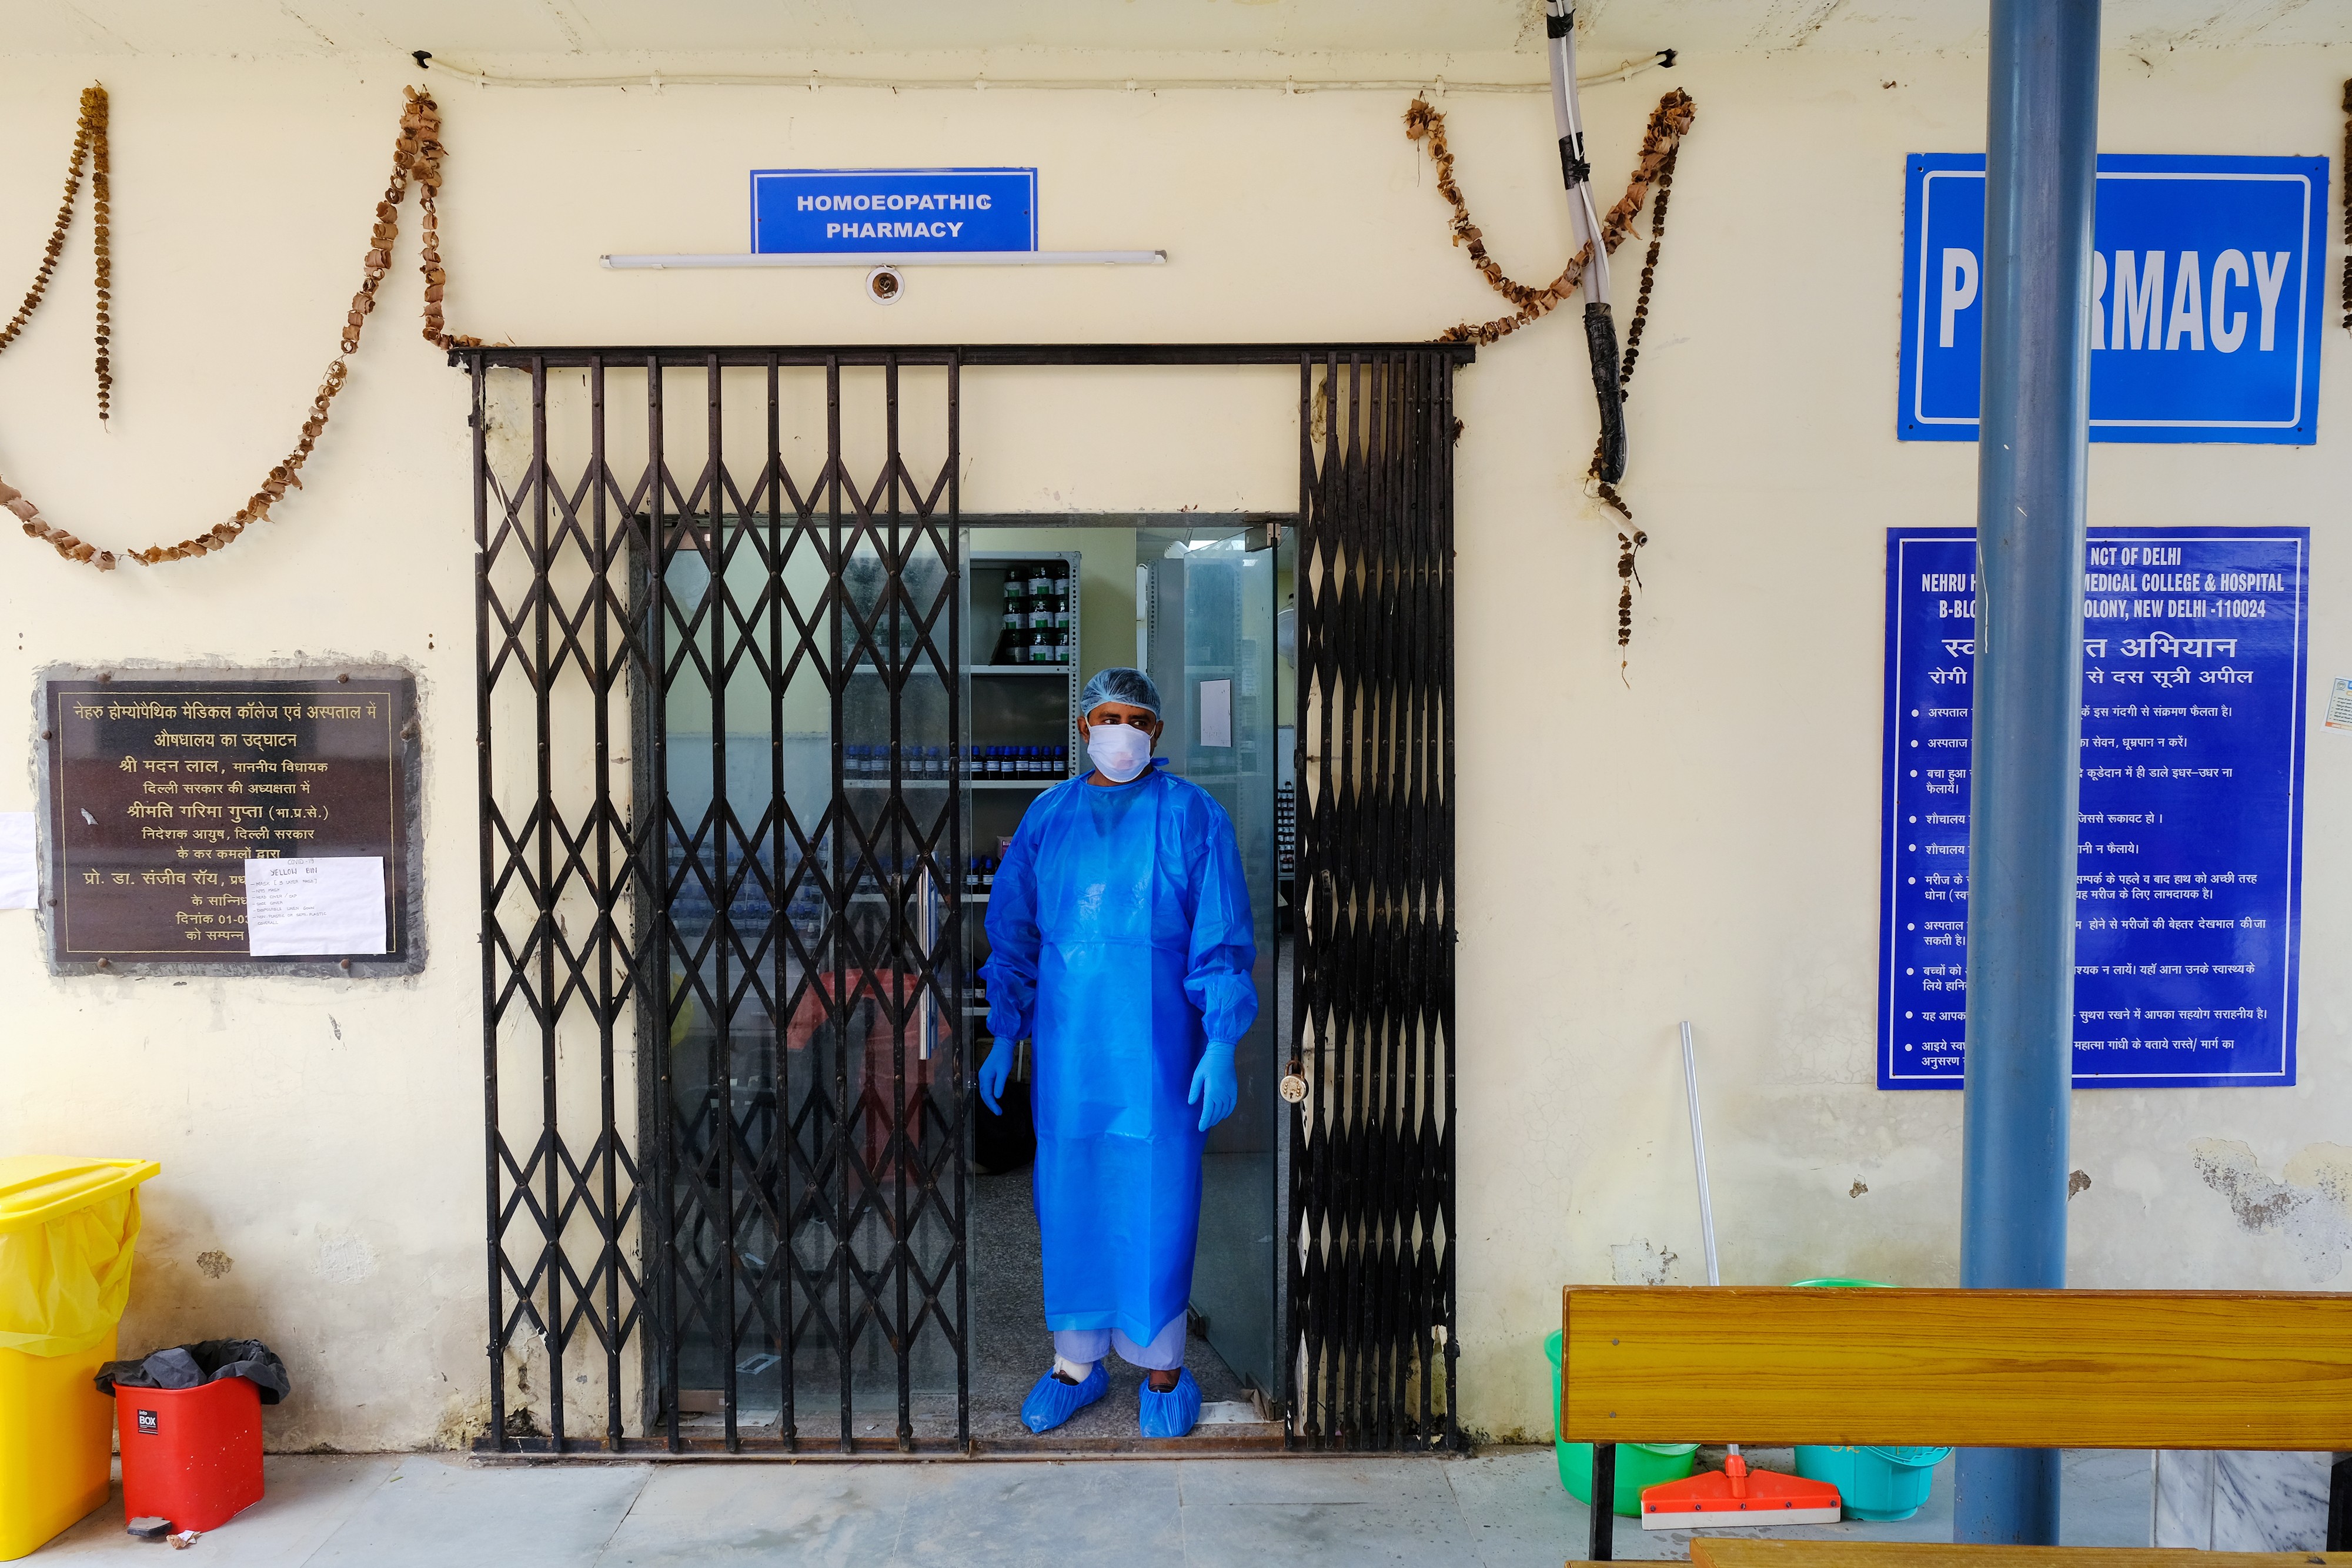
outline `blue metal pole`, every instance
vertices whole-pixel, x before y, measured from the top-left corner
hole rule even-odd
[[[2057,1288],[2064,1286],[2074,948],[2083,572],[2087,465],[2087,396],[2100,14],[2098,0],[1991,0],[1974,710],[1972,747],[1961,1284],[1977,1288]],[[2056,1544],[2060,1454],[2048,1449],[1965,1449],[1958,1464],[1955,1541],[1981,1543]]]

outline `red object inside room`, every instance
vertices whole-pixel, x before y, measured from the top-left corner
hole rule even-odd
[[[264,1491],[259,1393],[255,1385],[243,1377],[228,1377],[194,1388],[174,1390],[118,1386],[116,1394],[125,1517],[158,1516],[169,1520],[174,1531],[205,1531],[217,1528],[262,1497]]]

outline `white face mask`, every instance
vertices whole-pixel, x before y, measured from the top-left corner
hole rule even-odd
[[[1099,725],[1091,727],[1087,745],[1088,755],[1099,770],[1114,782],[1123,784],[1138,777],[1150,763],[1152,737],[1143,730],[1126,725]]]

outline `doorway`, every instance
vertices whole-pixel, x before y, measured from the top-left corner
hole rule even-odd
[[[992,680],[971,667],[981,557],[1041,520],[964,515],[962,415],[980,383],[1010,406],[1028,383],[980,372],[1277,366],[1297,378],[1299,495],[1294,524],[1183,515],[1123,519],[1129,635],[1171,698],[1171,760],[1223,800],[1243,831],[1261,919],[1261,1010],[1242,1085],[1253,1114],[1219,1129],[1194,1295],[1202,1340],[1286,1446],[1408,1448],[1454,1446],[1451,715],[1452,376],[1467,345],[1143,346],[463,350],[473,394],[489,1343],[489,1451],[966,1453],[990,1448],[976,1298],[993,1228],[981,1212],[966,877],[1001,810],[968,755]],[[1295,878],[1273,837],[1290,784]]]
[[[1276,1243],[1285,1177],[1281,1043],[1288,1040],[1289,952],[1278,931],[1283,833],[1276,776],[1287,691],[1276,632],[1296,549],[1295,519],[1281,516],[1165,513],[1144,516],[1000,515],[964,518],[967,761],[983,770],[970,782],[965,956],[975,976],[986,957],[987,878],[1029,803],[1044,789],[1087,769],[1075,730],[1080,685],[1097,669],[1127,663],[1151,674],[1166,705],[1159,760],[1212,793],[1234,822],[1249,885],[1257,948],[1258,1019],[1236,1051],[1237,1111],[1209,1134],[1186,1360],[1203,1393],[1202,1439],[1229,1447],[1279,1439],[1284,1393],[1280,1332],[1285,1274]],[[1030,1166],[1034,1145],[1024,1104],[998,1117],[976,1106],[971,1228],[974,1435],[988,1440],[1021,1440],[1018,1406],[1052,1356],[1045,1330]],[[1113,1359],[1111,1394],[1046,1439],[1065,1445],[1133,1438],[1138,1372]],[[975,1061],[989,1051],[984,996],[968,1004]],[[1024,1092],[1026,1052],[1016,1066],[1015,1095]]]

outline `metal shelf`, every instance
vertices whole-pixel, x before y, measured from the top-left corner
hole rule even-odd
[[[1068,622],[1066,630],[1074,655],[1082,644],[1083,552],[1076,550],[1018,550],[974,549],[965,558],[968,568],[1000,567],[1017,563],[1058,560],[1066,568]],[[961,673],[971,676],[1049,677],[1065,683],[1063,744],[1073,758],[1080,753],[1076,708],[1081,668],[1078,661],[1046,664],[983,664],[976,660],[963,664]],[[978,601],[977,571],[966,570],[962,579],[967,629],[984,631],[1001,619],[992,609],[985,613]],[[1041,779],[969,779],[973,789],[1035,789],[1061,781],[1061,777]],[[968,716],[964,746],[994,744],[988,736],[973,732]],[[972,535],[975,543],[984,542],[984,533]],[[988,632],[988,646],[994,647],[993,632]]]

